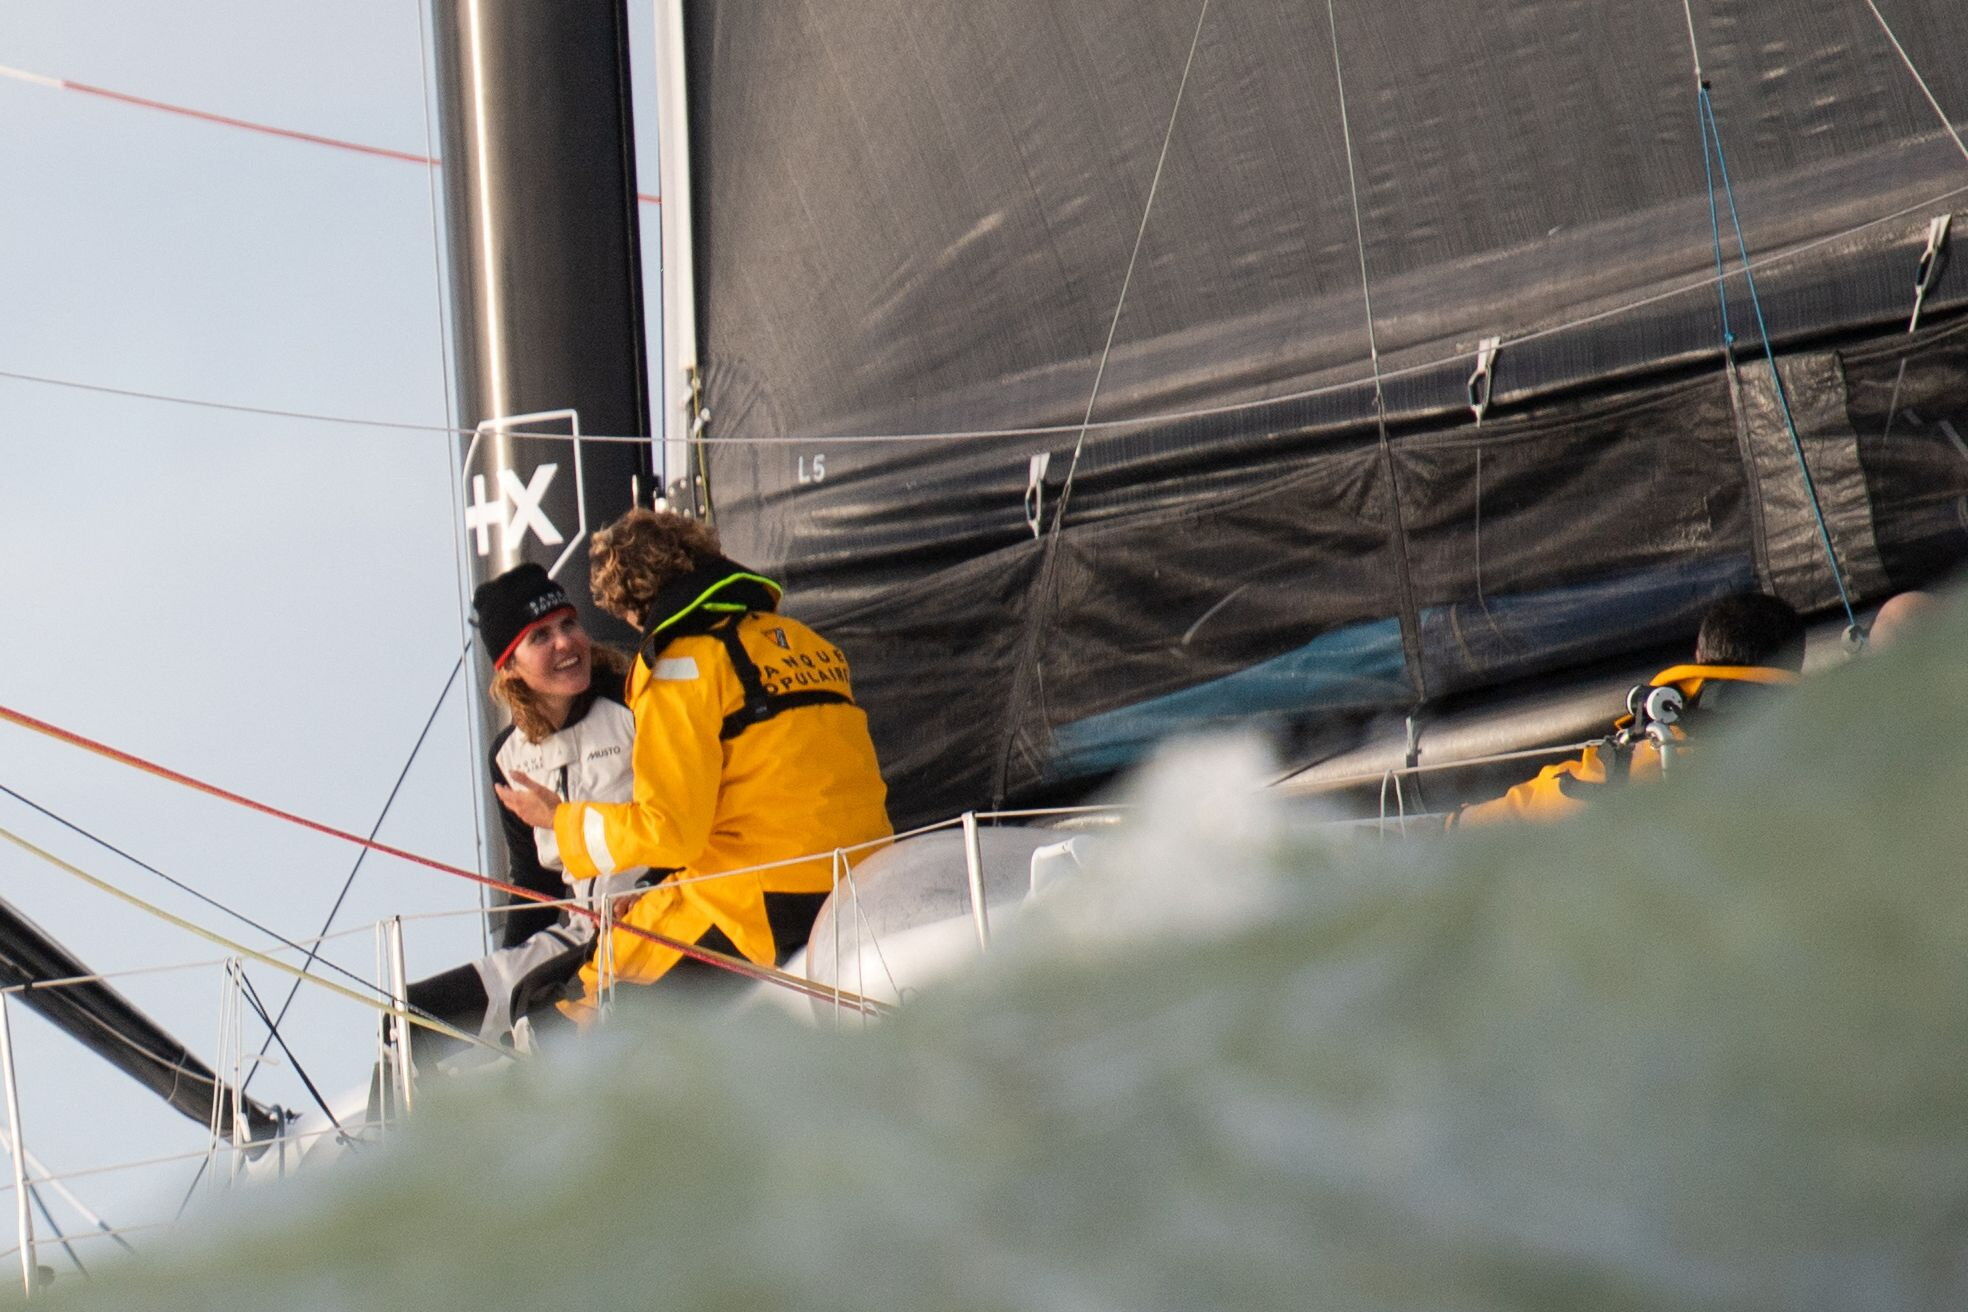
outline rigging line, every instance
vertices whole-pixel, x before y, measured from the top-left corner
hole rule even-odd
[[[1083,416],[1031,590],[1034,599],[1023,621],[1018,664],[1009,697],[1015,719],[1022,719],[1035,690],[1042,721],[1049,718],[1043,670],[1040,659],[1042,639],[1057,589],[1057,555],[1063,522],[1094,411],[1152,212],[1211,0],[1202,0],[1192,38],[1177,86],[1151,182]],[[1020,737],[1015,726],[1004,735],[1004,747],[992,776],[992,801],[1001,801]]]
[[[1873,0],[1864,0],[1870,11],[1959,151],[1968,159],[1968,146],[1896,35]],[[1908,351],[1901,352],[1881,441],[1890,439],[1908,363],[1908,356],[1912,348],[1909,343]]]
[[[1358,377],[1267,398],[1086,423],[884,434],[708,435],[689,439],[697,446],[739,445],[862,444],[950,442],[992,438],[1024,438],[1137,427],[1207,419],[1337,395],[1372,381]],[[470,438],[475,431],[450,426],[268,408],[211,399],[145,391],[0,368],[0,379],[217,411],[404,432],[436,433]],[[1501,347],[1517,347],[1615,318],[1715,286],[1715,279],[1707,276],[1577,317],[1499,340]],[[1960,186],[1763,257],[1761,264],[1767,270],[1968,193],[1968,186]],[[1388,381],[1417,376],[1468,359],[1465,350],[1435,359],[1383,370],[1381,377]],[[646,435],[582,434],[582,442],[649,444],[657,439]],[[569,434],[516,429],[503,431],[508,437],[568,441]]]
[[[465,656],[461,653],[452,670],[370,830],[368,837],[373,844],[395,802],[463,668]],[[319,931],[320,936],[327,936],[349,893],[371,848],[366,845],[359,850],[350,870]],[[269,1023],[269,1038],[262,1043],[259,1055],[264,1056],[299,993],[302,978],[297,976],[281,1006],[277,1017]],[[302,970],[311,968],[319,955],[320,945],[318,941],[307,949]],[[260,1067],[256,1065],[246,1076],[241,1089],[249,1084]]]
[[[1377,346],[1377,335],[1372,307],[1369,274],[1349,118],[1343,81],[1334,2],[1329,0],[1327,4],[1344,151],[1346,158],[1352,214],[1365,313],[1365,324],[1369,345],[1377,422],[1382,443],[1387,441],[1384,392]]]
[[[1150,219],[1189,78],[1211,0],[1203,0],[1191,42],[1175,94],[1156,165],[1144,203],[1143,211],[1110,324],[1074,449],[1055,509],[1052,532],[1056,534],[1060,528],[1095,407]]]
[[[0,784],[0,794],[7,796],[133,865],[163,880],[171,886],[294,951],[305,952],[304,946],[167,873],[26,797],[4,784]],[[324,962],[332,969],[358,985],[372,987],[368,981],[332,962]],[[76,982],[94,981],[107,976],[77,977]]]
[[[1698,85],[1705,81],[1705,76],[1702,68],[1692,12],[1692,0],[1683,0],[1683,4],[1694,76]]]
[[[1710,119],[1706,113],[1700,113],[1700,120],[1706,193],[1710,219],[1716,275],[1715,285],[1719,299],[1724,360],[1733,367],[1733,347],[1736,339],[1733,331],[1727,296],[1725,262],[1713,176],[1713,158],[1711,151]]]
[[[97,984],[107,984],[122,979],[146,975],[212,968],[224,965],[228,957],[181,962],[109,972],[103,972],[30,981],[14,985],[0,986],[0,995],[21,996],[31,993]]]
[[[1849,593],[1844,569],[1836,552],[1813,477],[1807,461],[1788,396],[1772,346],[1734,196],[1719,129],[1709,92],[1705,85],[1700,89],[1699,107],[1708,120],[1711,139],[1715,148],[1717,171],[1721,177],[1745,280],[1761,344],[1817,525],[1819,535],[1848,623],[1848,632],[1863,638]]]
[[[67,1254],[79,1274],[86,1279],[89,1273],[77,1254],[72,1243],[55,1218],[36,1183],[30,1180],[28,1187],[29,1198],[39,1210],[55,1239]]]
[[[860,931],[865,931],[889,985],[899,1000],[903,995],[903,991],[896,979],[882,949],[881,938],[873,929],[866,917],[853,876],[852,866],[844,864],[843,880],[848,887],[857,925]],[[836,949],[833,966],[837,979],[842,973],[838,949]]]
[[[1595,739],[1571,744],[1499,753],[1428,764],[1406,765],[1330,779],[1312,781],[1304,792],[1315,793],[1375,782],[1387,774],[1419,776],[1434,772],[1483,766],[1533,758],[1575,754],[1601,740]],[[1312,767],[1298,767],[1271,780],[1265,788],[1277,787],[1297,777]]]
[[[77,1241],[98,1238],[119,1238],[126,1235],[170,1228],[176,1223],[159,1221],[119,1227],[112,1230],[81,1234],[74,1236]],[[21,1249],[16,1245],[0,1251],[0,1260],[16,1256]]]
[[[87,1223],[98,1231],[113,1236],[113,1228],[98,1214],[87,1206],[65,1182],[51,1173],[32,1151],[23,1148],[26,1162],[40,1177],[40,1183],[45,1183],[61,1198]],[[127,1242],[119,1239],[118,1244],[130,1253],[135,1251]]]
[[[442,161],[429,153],[422,155],[231,116],[85,83],[0,65],[0,78],[103,98],[113,102],[277,138],[416,165],[434,172]],[[639,202],[660,205],[660,196],[638,192]],[[429,150],[428,132],[425,147]]]
[[[1399,619],[1406,663],[1411,671],[1419,703],[1429,700],[1421,648],[1419,615],[1412,584],[1407,532],[1387,423],[1385,395],[1371,297],[1369,269],[1344,81],[1334,0],[1327,0],[1330,36],[1353,219],[1372,372],[1375,416],[1383,474],[1387,482],[1388,505],[1393,519],[1396,577],[1401,613]]]
[[[175,1165],[204,1158],[209,1150],[200,1149],[192,1151],[99,1166],[81,1168],[56,1175],[41,1170],[40,1182],[58,1186],[66,1182],[89,1177],[154,1167]],[[285,1142],[298,1146],[312,1140],[338,1135],[335,1129],[317,1129],[284,1135]],[[359,1122],[351,1120],[343,1123],[357,1133],[373,1128],[379,1123],[364,1120]],[[225,1144],[218,1150],[223,1154],[246,1152],[250,1148]],[[0,1197],[14,1191],[11,1181],[0,1181]],[[92,1224],[105,1233],[111,1232],[111,1228],[97,1218],[90,1217]],[[91,1235],[78,1235],[77,1239],[95,1237]]]
[[[84,1009],[77,1016],[100,1031],[102,1035],[120,1046],[149,1060],[172,1075],[174,1083],[170,1094],[162,1095],[169,1099],[185,1081],[194,1086],[211,1086],[215,1096],[226,1087],[217,1073],[203,1073],[187,1068],[179,1059],[160,1053],[117,1029],[92,1011]],[[10,994],[28,991],[17,987],[6,990]],[[187,1048],[185,1056],[197,1061]],[[6,831],[0,830],[1,837]]]
[[[237,942],[153,904],[75,866],[6,829],[0,827],[0,839],[113,898],[238,956],[264,964],[282,973],[295,976],[368,1009],[394,1014],[397,1009],[318,975],[310,974],[273,956]],[[504,1050],[435,1018],[411,1012],[409,1021],[438,1033],[507,1056]],[[215,1075],[212,1082],[220,1085]]]
[[[1964,157],[1968,160],[1968,145],[1940,104],[1873,0],[1865,0],[1866,4],[1921,91],[1939,118],[1944,128]]]
[[[242,967],[237,975],[243,986],[248,1003],[268,1029],[271,1036],[277,1043],[306,1090],[337,1132],[341,1132],[343,1127],[316,1085],[281,1035],[277,1025],[260,998],[255,987]],[[242,1095],[245,1081],[241,1080]]]
[[[247,797],[0,705],[0,719],[91,753],[296,826],[444,874],[476,882],[530,902],[552,900],[538,892],[343,830]],[[676,939],[639,926],[616,923],[615,930],[758,982],[771,982],[808,996],[832,1000],[836,994],[780,969]],[[893,1010],[886,1004],[844,993],[843,997],[883,1013]],[[195,926],[194,933],[231,948],[231,943]],[[601,914],[586,908],[576,908],[576,913],[599,924]],[[337,993],[348,991],[320,977],[308,976]],[[288,974],[305,973],[281,963],[277,968]],[[261,953],[241,949],[256,960],[272,960]],[[810,857],[772,863],[777,866],[816,858]],[[413,1014],[414,1019],[430,1028],[431,1022]],[[890,840],[877,840],[860,846],[871,847]],[[128,900],[132,896],[117,890],[116,896]]]
[[[461,431],[447,426],[326,414],[203,399],[0,369],[0,378],[61,387],[124,398],[195,407],[263,417],[292,419],[390,431],[457,433]]]
[[[223,966],[229,958],[208,958],[54,978],[0,987],[0,994],[13,995],[99,983],[109,983],[133,977]],[[374,934],[374,925],[363,925],[310,939],[294,940],[266,950],[304,952],[308,943],[322,943]],[[585,904],[578,899],[566,899],[527,906],[510,905],[492,908],[490,914],[497,915],[537,909],[560,909]],[[406,921],[430,920],[482,914],[476,907],[451,910],[404,914],[391,918]],[[358,975],[342,970],[342,974],[361,986],[373,989],[382,997],[385,992]]]

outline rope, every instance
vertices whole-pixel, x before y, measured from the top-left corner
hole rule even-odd
[[[1968,145],[1940,104],[1873,0],[1865,0],[1866,4],[1914,80],[1962,155],[1968,160]]]
[[[1345,787],[1385,780],[1394,775],[1419,776],[1434,772],[1576,753],[1600,740],[1595,739],[1572,744],[1499,753],[1429,764],[1395,767],[1325,780],[1316,781],[1316,788],[1308,787],[1307,792],[1335,791]],[[1270,781],[1265,787],[1275,787],[1296,778],[1303,771],[1295,770]]]
[[[376,146],[231,116],[66,79],[0,66],[0,77],[45,87],[90,95],[126,105],[277,138],[354,153],[418,165],[434,172],[442,163],[437,157]],[[653,205],[660,204],[660,196],[638,192],[639,202]],[[426,150],[430,146],[426,131]]]
[[[1332,396],[1371,383],[1371,379],[1357,377],[1261,399],[1086,423],[881,434],[722,435],[689,439],[695,445],[785,446],[826,442],[845,445],[952,443],[988,439],[1046,437],[1086,430],[1092,432],[1187,423]],[[450,426],[253,406],[204,398],[148,391],[0,368],[0,379],[209,410],[400,432],[415,432],[470,437],[474,431]],[[1716,279],[1705,277],[1500,341],[1500,350],[1564,334],[1712,287]],[[1765,269],[1788,263],[1815,251],[1968,194],[1968,185],[1949,190],[1768,256],[1762,262]],[[1467,360],[1467,350],[1418,363],[1382,370],[1381,378],[1389,381],[1417,376]],[[656,440],[648,435],[582,434],[581,442],[649,444]],[[569,434],[516,429],[505,432],[508,437],[568,441]]]
[[[1377,334],[1371,299],[1370,278],[1344,82],[1334,0],[1327,0],[1329,29],[1348,178],[1373,383],[1375,417],[1382,472],[1387,484],[1387,501],[1392,523],[1400,622],[1405,662],[1412,673],[1418,702],[1427,702],[1426,674],[1421,650],[1419,617],[1412,583],[1405,518],[1401,503],[1398,476],[1388,432],[1384,388],[1377,345]]]
[[[269,1013],[252,982],[242,969],[237,977],[243,986],[246,1000],[267,1028],[271,1039],[277,1043],[296,1074],[318,1107],[338,1132],[342,1129],[340,1122],[279,1031],[278,1023]],[[243,1095],[245,1081],[241,1080],[240,1088]]]
[[[1051,531],[1056,534],[1060,528],[1104,376],[1161,180],[1184,94],[1211,1],[1203,0],[1184,66],[1178,83],[1157,161],[1116,305],[1096,371],[1091,391],[1056,507]]]
[[[165,872],[1,783],[0,795],[5,795],[131,864],[163,880],[173,887],[292,950],[306,952],[306,947]],[[356,985],[373,987],[369,982],[329,960],[323,963]],[[91,975],[66,978],[61,983],[102,982],[112,976]],[[21,990],[48,986],[48,981],[14,987]],[[180,967],[153,967],[148,970],[173,969]],[[137,974],[143,971],[133,970],[121,974]]]
[[[1720,176],[1761,345],[1814,516],[1818,532],[1848,623],[1848,633],[1861,634],[1849,593],[1845,573],[1835,549],[1797,427],[1785,385],[1775,357],[1740,219],[1708,83],[1699,84],[1699,108],[1703,123],[1705,162],[1708,146],[1713,146],[1715,171]],[[1714,215],[1714,196],[1712,182],[1709,193],[1712,226],[1716,234],[1716,256],[1719,268],[1722,260],[1718,220]],[[1723,305],[1725,357],[1733,358],[1725,301]]]
[[[123,1236],[144,1232],[172,1228],[176,1222],[165,1221],[139,1224],[77,1234],[71,1238],[77,1242],[90,1239],[111,1238],[121,1241]],[[17,1256],[21,1250],[17,1244],[0,1251],[0,1259]]]
[[[190,789],[326,836],[442,873],[475,882],[529,902],[551,900],[533,890],[499,880],[337,828],[235,793],[4,706],[0,706],[0,719]],[[832,1000],[835,994],[795,975],[694,944],[686,943],[638,926],[616,924],[619,931],[758,982],[771,982],[809,996]],[[250,949],[234,949],[292,975],[296,969]],[[871,1008],[883,1013],[893,1010],[886,1004],[843,994],[848,1005]],[[185,924],[196,934],[232,949],[230,942],[160,911],[175,923]],[[602,917],[588,908],[574,908],[576,913],[599,924]],[[320,984],[342,994],[350,991],[322,979]],[[426,1018],[412,1017],[428,1028],[438,1027]],[[63,868],[81,874],[52,856],[47,857]],[[105,884],[117,896],[131,901],[130,896]],[[808,858],[795,858],[774,865],[792,864]],[[457,1034],[447,1026],[441,1032]],[[97,883],[92,876],[80,876]]]
[[[36,1182],[56,1185],[83,1178],[159,1166],[177,1165],[207,1157],[208,1149],[191,1151],[94,1167],[87,1167],[58,1174],[40,1171]],[[290,1146],[299,1145],[311,1140],[347,1134],[358,1135],[381,1124],[365,1120],[344,1122],[343,1131],[329,1128],[283,1134],[281,1142]],[[237,1153],[261,1150],[266,1146],[262,1141],[251,1145],[222,1145],[219,1151],[223,1153]],[[0,1179],[0,1196],[13,1192],[14,1186],[10,1180]],[[109,1227],[98,1221],[93,1221],[100,1230],[108,1231]]]
[[[132,907],[224,949],[232,955],[257,961],[285,974],[299,977],[350,1001],[379,1012],[395,1012],[391,1006],[322,977],[308,973],[269,954],[238,943],[142,899],[67,862],[6,829],[0,827],[0,839]],[[456,1039],[503,1054],[503,1050],[434,1018],[412,1013],[408,1018],[415,1024]],[[176,1064],[148,1054],[169,1067]],[[142,1052],[140,1045],[129,1045]]]
[[[452,670],[369,832],[369,840],[373,841],[384,823],[463,667],[464,659],[462,653]],[[370,849],[365,847],[359,850],[348,874],[323,923],[320,935],[326,936],[343,905]],[[300,990],[302,977],[296,977],[276,1016],[268,1020],[269,1036],[262,1044],[259,1055],[264,1056],[272,1042],[279,1037],[279,1025],[283,1023]],[[312,967],[319,954],[319,940],[308,948],[303,965],[303,971]],[[241,1087],[242,1093],[260,1068],[257,1064],[246,1075]]]
[[[1924,97],[1935,112],[1943,127],[1965,159],[1968,159],[1968,144],[1956,128],[1883,15],[1872,0],[1864,1]],[[1889,403],[1882,440],[1890,439],[1911,349],[1911,345],[1901,353]]]
[[[1042,721],[1049,719],[1040,656],[1043,637],[1056,602],[1058,546],[1064,518],[1096,404],[1167,159],[1179,113],[1211,1],[1203,0],[1173,100],[1158,158],[1096,372],[1032,588],[1033,603],[1025,617],[1019,646],[1020,655],[1008,703],[1013,709],[992,783],[994,801],[1002,801],[1012,757],[1019,741],[1017,723],[1025,717],[1034,683]]]
[[[39,1211],[54,1237],[66,1253],[80,1275],[87,1279],[89,1273],[74,1249],[70,1239],[63,1231],[35,1183],[29,1182],[28,1189],[30,1198]]]

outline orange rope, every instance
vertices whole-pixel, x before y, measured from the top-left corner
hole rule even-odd
[[[349,832],[247,797],[1,705],[0,719],[66,744],[194,790],[332,838],[507,893],[516,898],[538,902],[558,901],[548,895]],[[867,1014],[880,1014],[893,1010],[887,1004],[819,984],[785,972],[695,944],[691,944],[636,926],[614,921],[614,929],[749,979],[784,986],[811,998],[837,1003]],[[567,910],[601,924],[601,914],[584,906],[569,906]]]

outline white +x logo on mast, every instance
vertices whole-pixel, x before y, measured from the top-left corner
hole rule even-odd
[[[500,496],[487,500],[485,475],[472,475],[472,500],[465,513],[466,529],[476,535],[476,553],[482,558],[490,553],[489,532],[494,525],[500,529],[502,550],[516,550],[530,530],[546,545],[560,545],[565,539],[541,508],[541,503],[558,470],[557,464],[547,463],[537,467],[529,481],[522,484],[513,469],[501,468],[498,472]]]

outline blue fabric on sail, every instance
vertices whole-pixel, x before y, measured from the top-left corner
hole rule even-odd
[[[1405,708],[1408,696],[1398,622],[1391,618],[1332,630],[1293,651],[1192,688],[1068,723],[1056,728],[1053,770],[1059,778],[1110,771],[1135,762],[1164,737],[1239,724],[1260,716]],[[1754,570],[1747,557],[1732,557],[1675,563],[1657,569],[1529,594],[1424,608],[1422,617],[1425,657],[1438,665],[1443,686],[1469,681],[1477,671],[1530,675],[1566,665],[1593,647],[1594,636],[1611,628],[1667,641],[1685,632],[1709,600],[1754,587]]]

